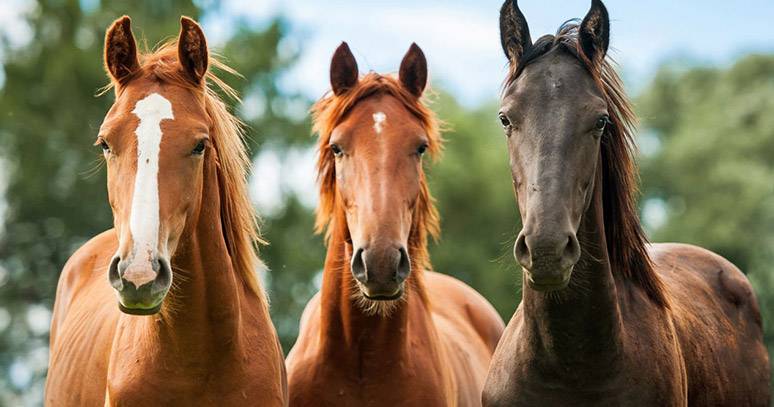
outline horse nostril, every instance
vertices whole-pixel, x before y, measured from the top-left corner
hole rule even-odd
[[[114,256],[111,261],[109,266],[109,270],[108,277],[111,284],[116,290],[120,290],[123,288],[123,284],[121,276],[119,270],[119,265],[121,260],[119,256]]]
[[[157,273],[159,273],[162,268],[161,259],[157,257],[153,259],[152,258],[151,264],[152,270]]]
[[[395,281],[400,282],[404,281],[410,273],[411,269],[411,265],[409,255],[404,247],[399,247],[399,256],[400,256],[395,276]]]
[[[364,248],[358,248],[352,258],[351,263],[351,268],[352,272],[356,279],[362,283],[366,283],[368,281],[367,270],[363,258]]]
[[[563,266],[568,267],[572,266],[579,260],[580,256],[580,246],[577,237],[573,234],[569,234],[562,255]]]
[[[172,275],[171,267],[166,260],[162,258],[154,259],[153,266],[154,270],[157,271],[157,276],[154,283],[160,289],[165,289],[171,285]]]
[[[514,249],[514,256],[519,263],[524,267],[528,269],[530,268],[532,263],[530,251],[529,247],[527,243],[527,238],[524,233],[520,233],[515,244]]]

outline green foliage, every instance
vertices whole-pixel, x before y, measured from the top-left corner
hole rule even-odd
[[[322,269],[325,256],[325,250],[321,236],[313,234],[314,217],[312,211],[301,204],[294,196],[290,196],[282,211],[267,220],[263,232],[270,245],[261,249],[261,257],[271,268],[268,287],[273,320],[286,354],[295,342],[298,332],[298,321],[307,302],[320,287]]]
[[[654,131],[660,145],[659,150],[643,159],[642,172],[645,199],[666,203],[667,217],[663,225],[656,225],[652,240],[688,242],[710,249],[729,259],[748,275],[755,287],[762,310],[767,344],[774,351],[774,277],[771,272],[774,261],[774,55],[751,55],[740,60],[729,69],[696,68],[681,72],[673,68],[662,69],[655,78],[654,83],[641,97],[638,104],[644,127]]]
[[[441,236],[439,242],[431,247],[432,262],[437,271],[453,275],[474,287],[492,303],[505,320],[509,320],[520,298],[521,274],[512,254],[513,244],[521,227],[512,189],[505,136],[497,118],[498,105],[494,102],[484,104],[474,109],[468,109],[458,105],[450,95],[442,93],[432,107],[446,124],[444,153],[438,162],[429,166],[430,189],[436,199],[441,216]]]

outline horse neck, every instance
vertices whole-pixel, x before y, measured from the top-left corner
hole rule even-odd
[[[230,352],[238,354],[244,352],[247,329],[268,329],[268,312],[265,302],[249,290],[234,268],[226,244],[222,227],[212,225],[222,225],[221,214],[221,194],[214,157],[210,157],[205,161],[203,187],[198,218],[189,221],[183,232],[175,254],[171,261],[174,283],[160,314],[152,318],[132,319],[140,326],[135,326],[137,334],[154,340],[145,342],[151,350],[138,348],[138,352],[151,351],[173,364],[201,363],[214,355],[222,356]]]
[[[589,363],[588,352],[594,352],[593,364],[597,370],[601,366],[611,366],[609,361],[616,358],[622,342],[621,331],[621,318],[616,289],[616,280],[611,270],[605,235],[601,167],[601,161],[598,166],[592,200],[581,221],[578,237],[582,250],[581,258],[574,268],[569,286],[558,293],[540,293],[528,287],[526,277],[523,282],[523,316],[526,335],[534,337],[535,341],[526,341],[534,346],[533,352],[564,364],[577,362],[576,366]]]
[[[412,335],[421,335],[422,346],[432,348],[436,347],[437,335],[429,310],[422,280],[422,270],[412,270],[406,281],[405,298],[388,316],[370,315],[364,312],[353,297],[356,290],[349,261],[352,255],[352,248],[345,240],[342,234],[335,230],[329,242],[323,274],[323,281],[321,293],[321,341],[323,352],[330,357],[345,362],[364,364],[363,358],[368,354],[383,355],[385,351],[399,359],[416,348],[417,340],[409,344],[407,336],[407,328],[410,324]],[[414,255],[409,248],[409,257]],[[333,227],[341,231],[341,227]],[[430,354],[437,353],[430,350]]]

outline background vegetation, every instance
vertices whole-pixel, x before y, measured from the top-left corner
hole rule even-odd
[[[111,102],[111,95],[94,98],[96,90],[106,83],[101,61],[103,31],[117,15],[128,14],[135,18],[135,33],[154,42],[177,32],[179,14],[199,17],[205,10],[187,0],[160,2],[148,0],[90,7],[86,1],[39,2],[29,19],[35,40],[19,48],[0,36],[1,73],[0,78],[0,183],[8,186],[0,194],[0,397],[0,405],[39,405],[47,366],[48,325],[59,271],[70,254],[87,239],[112,225],[106,194],[104,170],[100,168],[99,153],[92,145],[95,133]],[[642,120],[643,216],[653,239],[695,243],[723,254],[748,273],[757,289],[767,328],[767,344],[774,346],[774,238],[774,55],[749,55],[727,68],[664,66],[636,101]],[[443,218],[442,240],[431,248],[435,268],[468,282],[492,302],[507,321],[518,303],[520,277],[510,249],[520,227],[510,184],[504,141],[496,117],[497,101],[469,109],[439,89],[433,107],[447,124],[445,156],[429,167],[431,186]],[[270,150],[280,158],[305,154],[313,143],[305,113],[311,100],[281,91],[276,81],[294,62],[298,51],[284,45],[288,25],[280,18],[258,28],[242,27],[218,50],[245,78],[228,78],[250,103],[236,111],[250,125],[250,147],[254,154]],[[324,251],[321,239],[312,234],[312,207],[303,196],[285,190],[281,205],[264,215],[264,235],[271,243],[261,254],[271,269],[266,284],[272,299],[272,314],[286,351],[296,339],[298,318],[306,301],[319,287]]]

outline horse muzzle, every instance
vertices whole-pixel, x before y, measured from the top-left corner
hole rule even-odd
[[[122,312],[133,315],[151,315],[159,312],[163,301],[171,287],[172,277],[171,269],[168,262],[164,258],[157,257],[148,262],[126,261],[117,256],[111,261],[109,272],[109,279],[112,286],[117,292],[118,296],[119,308]]]
[[[351,261],[351,269],[360,290],[365,297],[371,300],[382,301],[398,300],[402,295],[404,290],[404,283],[410,272],[411,267],[408,253],[403,245],[388,245],[384,247],[368,248],[360,248],[356,249]]]

